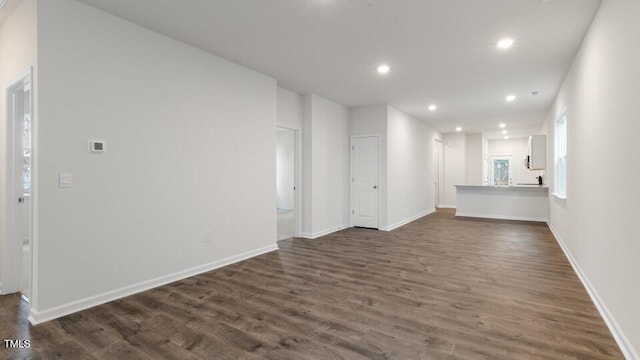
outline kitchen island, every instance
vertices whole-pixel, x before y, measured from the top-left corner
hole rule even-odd
[[[548,187],[540,185],[498,186],[464,185],[456,185],[457,202],[456,209],[456,216],[516,220],[536,221],[547,222],[549,209],[548,202]]]

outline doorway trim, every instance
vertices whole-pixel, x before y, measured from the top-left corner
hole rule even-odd
[[[441,189],[443,186],[443,176],[444,170],[443,161],[444,155],[442,139],[436,138],[434,141],[434,155],[433,155],[435,163],[433,167],[434,173],[434,208],[436,209],[441,207],[441,201],[443,197],[443,193]]]
[[[299,127],[292,126],[288,124],[276,123],[276,130],[279,128],[286,129],[294,132],[294,207],[294,237],[301,237],[302,215],[301,211],[302,207],[302,151],[301,153],[302,145],[302,129]],[[277,225],[276,227],[276,238],[277,236]]]
[[[36,297],[34,284],[36,265],[34,253],[37,223],[35,218],[37,202],[36,173],[36,133],[37,125],[35,113],[34,94],[34,77],[33,66],[28,71],[24,72],[15,80],[5,85],[3,99],[5,108],[3,125],[5,130],[3,138],[5,151],[2,177],[4,182],[2,203],[3,213],[2,217],[3,225],[1,242],[2,248],[0,261],[2,268],[0,283],[0,294],[14,293],[23,289],[17,289],[21,280],[21,270],[16,270],[23,265],[24,257],[20,256],[20,262],[14,256],[18,247],[22,255],[23,243],[23,238],[17,239],[11,235],[16,231],[14,219],[16,215],[13,196],[16,176],[13,165],[15,153],[15,121],[13,113],[12,95],[18,91],[24,91],[25,87],[29,85],[29,98],[31,121],[31,174],[30,195],[31,207],[28,215],[30,219],[29,230],[30,234],[29,251],[29,277],[27,281],[29,292],[29,306],[33,309],[34,300]]]
[[[381,186],[380,173],[382,169],[381,165],[382,157],[381,135],[376,133],[372,134],[354,135],[350,137],[349,151],[350,155],[350,164],[349,185],[350,193],[349,200],[350,198],[349,215],[350,219],[349,223],[349,227],[354,227],[354,210],[355,202],[354,179],[354,140],[360,138],[375,137],[377,140],[377,152],[378,150],[377,159],[377,164],[378,172],[376,181],[378,188],[376,195],[377,197],[377,229],[380,230],[385,226],[381,224],[380,217],[381,219],[381,192],[386,194],[386,190]]]

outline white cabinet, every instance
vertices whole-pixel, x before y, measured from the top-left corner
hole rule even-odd
[[[546,165],[546,135],[534,135],[529,137],[527,157],[525,161],[527,168],[531,170],[540,170],[545,169]]]

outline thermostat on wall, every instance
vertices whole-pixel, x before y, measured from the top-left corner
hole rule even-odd
[[[102,153],[106,151],[106,143],[103,141],[102,141],[93,140],[89,141],[89,151],[93,153]]]

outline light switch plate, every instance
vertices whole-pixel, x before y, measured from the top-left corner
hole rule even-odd
[[[59,187],[62,188],[71,188],[72,184],[72,174],[70,173],[60,173],[59,176]]]

